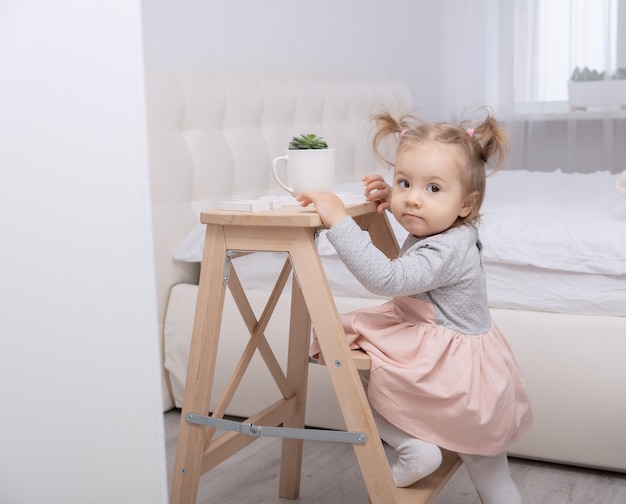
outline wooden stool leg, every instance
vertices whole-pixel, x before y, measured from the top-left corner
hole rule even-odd
[[[323,354],[326,361],[330,377],[349,432],[365,432],[368,441],[364,444],[355,444],[354,448],[370,497],[375,504],[399,504],[401,501],[393,480],[381,441],[378,435],[366,396],[356,369],[350,358],[350,353],[345,340],[345,334],[338,315],[332,294],[325,279],[324,272],[312,236],[306,235],[295,241],[291,253],[292,262]]]
[[[170,504],[194,504],[196,501],[206,435],[214,431],[204,426],[190,424],[185,419],[188,413],[208,414],[210,402],[226,287],[222,282],[223,266],[217,258],[225,258],[226,250],[223,227],[214,225],[207,225],[206,236],[190,352],[179,434],[170,499]]]
[[[292,284],[290,328],[287,373],[287,379],[294,388],[297,399],[296,413],[292,417],[284,422],[284,427],[303,428],[305,423],[306,397],[308,374],[308,358],[310,342],[311,322],[302,293],[294,277]],[[281,473],[279,495],[284,498],[294,499],[298,498],[300,488],[303,440],[283,439],[282,444]]]

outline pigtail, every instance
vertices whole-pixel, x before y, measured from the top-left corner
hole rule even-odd
[[[388,145],[389,139],[395,135],[399,135],[403,129],[401,123],[388,113],[382,113],[372,117],[372,129],[374,132],[372,139],[372,149],[375,156],[381,163],[387,166],[393,166],[394,162],[387,157],[385,153],[389,150]]]
[[[499,170],[503,165],[509,150],[510,143],[509,138],[505,130],[494,117],[491,109],[487,107],[481,108],[487,112],[487,116],[484,121],[473,128],[475,141],[472,146],[478,151],[476,153],[484,163],[490,165],[491,169],[489,175],[493,174]]]
[[[372,117],[372,129],[374,132],[372,139],[372,149],[375,156],[382,164],[391,167],[395,165],[395,154],[404,140],[415,136],[417,127],[422,123],[414,116],[406,114],[397,119],[390,114],[386,112]]]
[[[477,197],[474,207],[469,215],[459,221],[460,223],[471,222],[478,222],[486,188],[486,177],[496,173],[503,165],[509,150],[509,139],[505,130],[494,117],[491,107],[481,107],[480,110],[486,112],[486,118],[481,122],[474,122],[472,127],[467,128],[468,122],[464,121],[459,129],[465,138],[462,144],[468,156],[469,163],[466,181],[467,194],[476,193]],[[487,165],[491,169],[488,173],[486,169]]]

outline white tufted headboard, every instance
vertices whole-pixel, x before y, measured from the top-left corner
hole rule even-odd
[[[179,282],[197,283],[199,265],[174,261],[173,254],[184,235],[199,222],[199,211],[216,208],[220,199],[257,197],[281,192],[271,174],[271,159],[282,154],[292,136],[302,133],[314,133],[324,136],[336,152],[337,183],[358,180],[361,175],[379,170],[369,144],[370,116],[385,110],[398,113],[411,111],[410,92],[405,84],[392,80],[334,78],[288,75],[266,75],[191,69],[151,69],[146,71],[146,87],[158,309],[161,329],[170,288]]]

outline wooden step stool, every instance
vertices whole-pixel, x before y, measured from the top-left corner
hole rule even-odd
[[[280,498],[297,499],[299,495],[303,439],[318,439],[352,443],[367,489],[372,504],[414,504],[430,502],[461,463],[456,454],[445,452],[443,465],[432,475],[405,489],[396,488],[356,366],[369,365],[367,356],[358,355],[360,364],[353,362],[316,247],[317,232],[323,225],[314,209],[288,207],[256,213],[216,211],[202,213],[201,221],[207,225],[195,316],[170,500],[171,504],[191,504],[196,502],[200,476],[262,435],[283,437],[279,491]],[[313,325],[323,354],[331,364],[327,367],[348,432],[304,429],[310,336]],[[225,295],[228,286],[250,333],[249,342],[222,396],[212,414],[208,416]],[[289,256],[261,316],[257,319],[247,299],[231,261],[239,254],[254,251],[287,252]],[[253,355],[258,350],[282,394],[281,399],[241,423],[226,421],[223,417]],[[293,269],[288,355],[286,374],[282,369],[263,333]],[[397,257],[398,247],[385,215],[377,213],[375,204],[349,205],[348,212],[372,237],[373,243],[390,257]],[[212,440],[216,428],[224,428],[230,431]]]

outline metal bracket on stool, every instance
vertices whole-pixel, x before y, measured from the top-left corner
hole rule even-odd
[[[228,284],[230,273],[231,262],[234,256],[238,255],[238,251],[234,250],[227,250],[224,262],[224,266],[223,270],[222,281],[223,284]]]
[[[280,427],[262,426],[249,423],[232,421],[198,414],[191,413],[186,415],[186,421],[189,423],[209,426],[252,436],[263,436],[318,441],[339,442],[357,444],[364,444],[367,440],[367,435],[362,432],[352,432],[329,430],[304,429]]]

